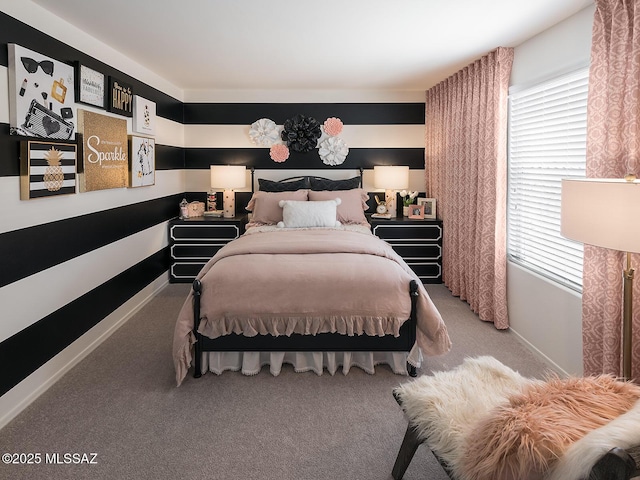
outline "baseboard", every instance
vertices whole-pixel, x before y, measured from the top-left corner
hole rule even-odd
[[[49,361],[43,365],[0,398],[0,412],[4,412],[0,418],[0,429],[5,426],[48,389],[66,373],[87,356],[152,299],[169,283],[166,271],[125,303]]]
[[[550,366],[558,375],[565,378],[571,375],[568,373],[546,355],[537,348],[512,328],[510,328],[511,333],[513,333],[522,344],[535,355]]]

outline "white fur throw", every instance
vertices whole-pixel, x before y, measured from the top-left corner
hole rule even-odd
[[[283,222],[278,222],[277,226],[281,228],[298,228],[321,227],[338,227],[341,225],[337,218],[337,207],[341,202],[340,198],[324,201],[304,201],[282,200],[278,203],[283,209]]]
[[[400,397],[403,408],[410,422],[417,427],[417,433],[439,457],[451,467],[454,474],[458,479],[457,468],[465,454],[464,448],[466,436],[470,433],[477,421],[498,405],[507,403],[507,397],[511,394],[518,393],[526,386],[539,381],[526,378],[492,357],[485,356],[476,358],[468,358],[458,367],[450,371],[435,372],[433,375],[421,377],[396,388],[395,393]]]
[[[437,372],[395,388],[410,423],[415,426],[418,434],[437,455],[448,464],[455,479],[512,480],[576,480],[587,477],[594,464],[612,447],[629,448],[640,444],[640,387],[605,376],[567,379],[551,378],[546,381],[525,378],[490,356],[464,360],[463,364],[450,372]]]

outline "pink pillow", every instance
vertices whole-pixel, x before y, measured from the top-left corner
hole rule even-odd
[[[368,224],[364,212],[368,207],[367,202],[369,198],[367,193],[362,189],[351,189],[353,190],[331,191],[309,191],[309,201],[325,201],[340,198],[341,202],[337,209],[337,220],[344,224]]]
[[[308,190],[296,190],[298,191],[276,192],[269,192],[259,191],[254,193],[246,208],[248,210],[253,212],[251,222],[255,224],[275,225],[283,220],[283,210],[278,203],[282,200],[308,201]]]

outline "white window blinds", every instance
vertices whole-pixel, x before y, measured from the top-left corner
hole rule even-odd
[[[560,236],[560,212],[561,178],[585,178],[587,100],[588,86],[588,67],[578,71],[509,95],[508,186],[507,243],[508,255],[511,260],[574,289],[582,290],[583,245]]]

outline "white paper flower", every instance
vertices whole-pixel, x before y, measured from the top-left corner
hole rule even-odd
[[[249,135],[253,143],[257,144],[257,145],[269,147],[279,141],[279,134],[277,126],[275,122],[267,118],[263,118],[251,124]]]
[[[338,137],[330,137],[322,142],[319,147],[319,154],[324,164],[332,166],[340,165],[344,162],[349,151],[348,147],[344,141]]]

